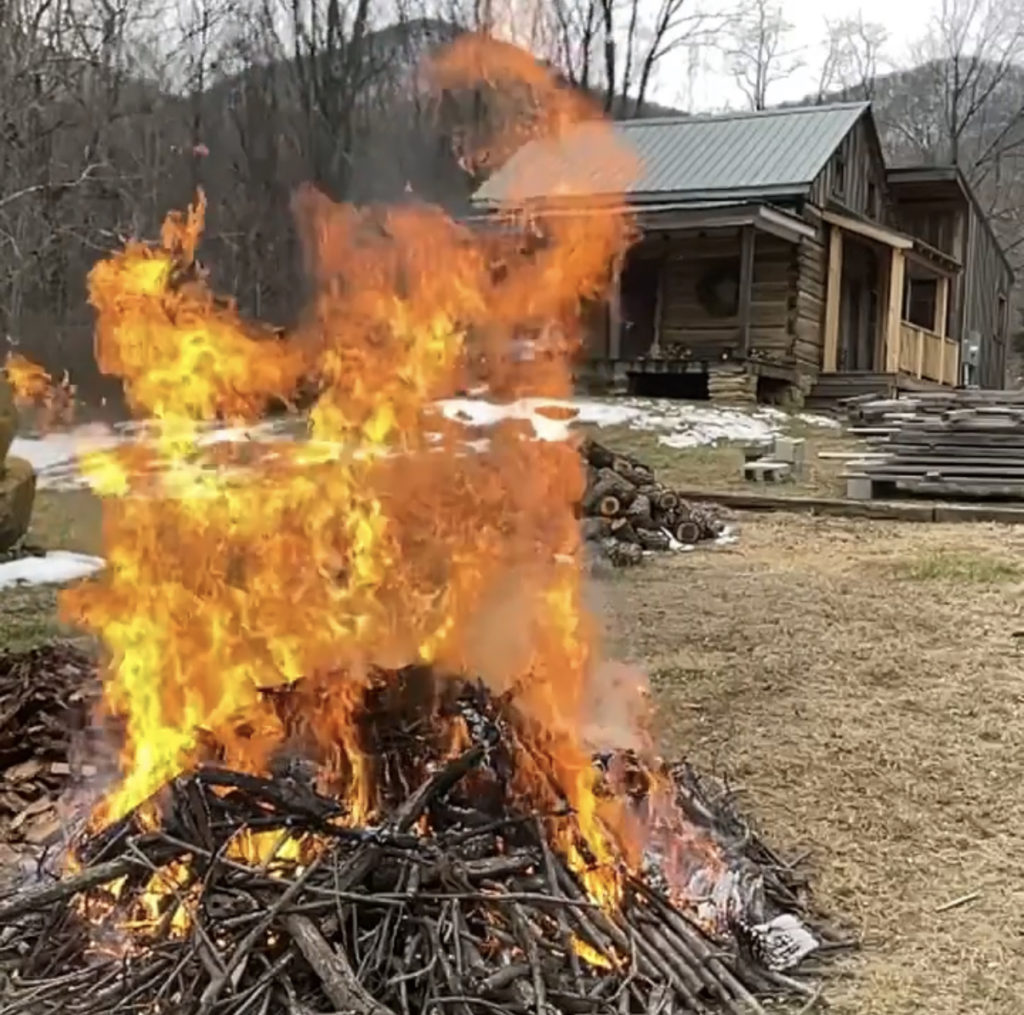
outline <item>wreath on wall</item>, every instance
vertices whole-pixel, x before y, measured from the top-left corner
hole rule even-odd
[[[697,297],[700,304],[712,317],[725,318],[737,316],[739,309],[739,265],[733,260],[724,260],[716,262],[707,268],[699,277],[697,283]]]

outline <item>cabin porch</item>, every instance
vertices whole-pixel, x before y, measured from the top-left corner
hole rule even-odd
[[[949,332],[951,290],[959,268],[959,262],[922,242],[876,224],[835,213],[824,214],[829,240],[822,369],[807,401],[818,406],[846,397],[871,393],[894,395],[901,391],[957,386],[960,373],[960,344]]]

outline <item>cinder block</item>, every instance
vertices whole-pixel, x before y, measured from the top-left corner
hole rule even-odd
[[[774,456],[777,460],[787,462],[796,467],[802,467],[805,461],[805,440],[802,438],[780,437],[775,438]]]
[[[873,497],[873,482],[871,478],[867,476],[848,476],[846,483],[846,495],[848,499],[857,500],[871,500]]]

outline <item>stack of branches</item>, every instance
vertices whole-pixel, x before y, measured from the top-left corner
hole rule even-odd
[[[384,818],[371,827],[357,825],[339,797],[318,793],[293,764],[262,778],[207,765],[172,782],[160,796],[161,821],[157,831],[132,814],[79,843],[75,873],[0,898],[0,1012],[94,1015],[141,1010],[187,1013],[352,1012],[361,1015],[507,1013],[609,1013],[698,1012],[763,1013],[760,996],[816,995],[816,987],[734,939],[712,938],[687,908],[677,906],[650,877],[626,876],[621,901],[597,906],[553,843],[576,819],[563,808],[539,810],[513,789],[526,769],[534,773],[544,759],[505,700],[464,684],[440,712],[396,725],[396,717],[412,715],[389,690],[378,696],[375,745],[390,752],[376,759]],[[257,832],[308,853],[301,863],[239,857],[233,847],[242,835]],[[441,753],[437,730],[456,714],[464,724],[463,751]],[[413,700],[421,697],[422,679],[402,679]],[[702,798],[702,810],[715,821],[714,803]]]
[[[613,564],[621,567],[639,563],[645,551],[665,551],[716,538],[724,532],[724,525],[714,505],[689,503],[666,484],[658,482],[652,469],[634,457],[613,451],[589,438],[581,443],[581,452],[587,467],[587,483],[582,502],[584,539],[596,545]]]
[[[51,837],[60,825],[57,803],[72,777],[70,762],[73,731],[80,730],[99,692],[94,663],[85,653],[67,644],[57,643],[19,653],[0,653],[0,839],[10,843],[41,844]]]

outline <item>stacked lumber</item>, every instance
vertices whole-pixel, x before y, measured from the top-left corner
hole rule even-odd
[[[722,535],[725,527],[715,506],[687,502],[675,491],[657,480],[651,468],[633,456],[616,452],[588,438],[580,447],[587,467],[587,483],[581,506],[583,514],[582,528],[585,541],[594,544],[615,566],[628,566],[640,563],[645,552],[674,550]]]
[[[68,645],[55,644],[25,652],[0,654],[0,840],[15,844],[38,845],[50,840],[61,824],[57,802],[72,778],[70,759],[73,731],[81,730],[97,694],[95,664],[83,653]]]
[[[949,390],[891,399],[863,398],[853,400],[846,406],[852,432],[864,439],[865,451],[848,464],[850,474],[869,479],[875,486],[895,488],[915,494],[981,498],[994,497],[1024,499],[1024,391]]]

